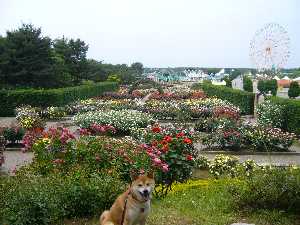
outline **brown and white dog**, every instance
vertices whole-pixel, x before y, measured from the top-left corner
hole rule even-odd
[[[108,212],[108,210],[103,212],[100,218],[100,225],[144,225],[146,221],[148,215],[150,211],[150,206],[151,194],[153,190],[155,185],[154,176],[152,172],[147,175],[131,175],[133,181],[129,189],[118,197],[112,206]]]

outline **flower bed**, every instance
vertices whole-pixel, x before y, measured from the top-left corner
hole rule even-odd
[[[106,110],[110,109],[115,110],[132,109],[136,109],[138,106],[139,102],[138,100],[128,99],[110,99],[92,98],[94,99],[89,99],[76,102],[71,104],[67,107],[70,114],[74,114],[84,112],[102,110]]]
[[[146,127],[148,125],[154,122],[154,119],[148,114],[132,110],[122,110],[118,111],[114,110],[109,110],[107,111],[97,111],[77,114],[73,119],[76,125],[80,126],[82,128],[89,128],[92,124],[105,125],[110,125],[114,127],[118,132],[124,134],[128,134],[132,128]]]
[[[176,100],[167,101],[155,100],[151,100],[147,101],[145,105],[141,106],[139,109],[152,114],[159,119],[174,119],[182,114],[184,114],[186,118],[190,119],[203,118],[211,117],[213,113],[217,115],[215,116],[227,115],[228,117],[232,117],[239,118],[240,114],[239,108],[226,101],[218,99],[211,99],[207,98],[205,99],[198,99]]]
[[[255,124],[245,123],[238,121],[226,118],[214,118],[214,119],[202,121],[204,123],[198,124],[197,128],[203,131],[211,131],[202,137],[202,143],[210,148],[215,147],[219,147],[225,150],[233,150],[237,151],[244,148],[249,149],[256,151],[289,151],[289,147],[292,145],[295,138],[294,134],[283,131],[279,128],[265,127]]]

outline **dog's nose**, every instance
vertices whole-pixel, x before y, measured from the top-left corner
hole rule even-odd
[[[149,191],[148,190],[144,190],[143,193],[144,196],[148,196],[149,195]]]

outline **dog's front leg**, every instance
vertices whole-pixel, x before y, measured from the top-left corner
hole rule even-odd
[[[146,218],[145,218],[141,220],[139,224],[140,225],[145,225],[146,221]]]
[[[125,218],[125,219],[122,225],[133,225],[129,220]]]

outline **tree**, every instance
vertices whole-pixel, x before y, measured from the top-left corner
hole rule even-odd
[[[31,24],[23,24],[18,30],[12,31],[7,31],[5,38],[1,38],[0,42],[1,50],[0,55],[1,77],[6,84],[13,86],[50,87],[55,81],[52,68],[54,62],[52,56],[51,43],[51,39],[47,37],[42,37],[41,28],[36,28]]]
[[[264,95],[268,93],[270,91],[273,96],[276,96],[277,92],[277,87],[278,89],[277,83],[278,82],[274,79],[270,80],[260,80],[258,81],[258,85],[257,87],[261,94],[262,93]]]
[[[71,39],[69,40],[63,37],[62,39],[56,39],[53,46],[54,48],[55,54],[60,55],[64,60],[67,67],[68,71],[71,75],[73,77],[74,81],[75,84],[79,83],[81,79],[87,79],[86,75],[87,67],[87,61],[86,56],[88,49],[88,45],[85,44],[85,42],[80,40],[81,39],[75,39],[77,40]]]
[[[97,61],[92,59],[88,59],[87,62],[86,79],[96,81],[94,82],[104,81],[107,79],[109,74],[112,74],[116,72],[114,71],[110,71],[110,72],[105,70],[106,65],[101,62],[102,61]],[[109,65],[108,63],[107,65]]]
[[[253,92],[253,84],[252,80],[247,76],[244,76],[243,79],[243,88],[244,90],[249,92]]]
[[[237,69],[235,69],[230,73],[229,77],[231,81],[235,79],[236,78],[241,75],[241,71]]]
[[[143,64],[139,62],[134,62],[136,63],[131,64],[131,68],[136,72],[138,76],[141,76],[143,72],[144,68],[143,70]]]
[[[223,80],[226,82],[226,86],[232,88],[232,80],[228,77],[230,76],[225,76]]]
[[[288,91],[288,96],[291,98],[295,98],[299,96],[300,94],[300,90],[299,83],[295,81],[293,81],[292,83],[291,81],[290,87]]]

